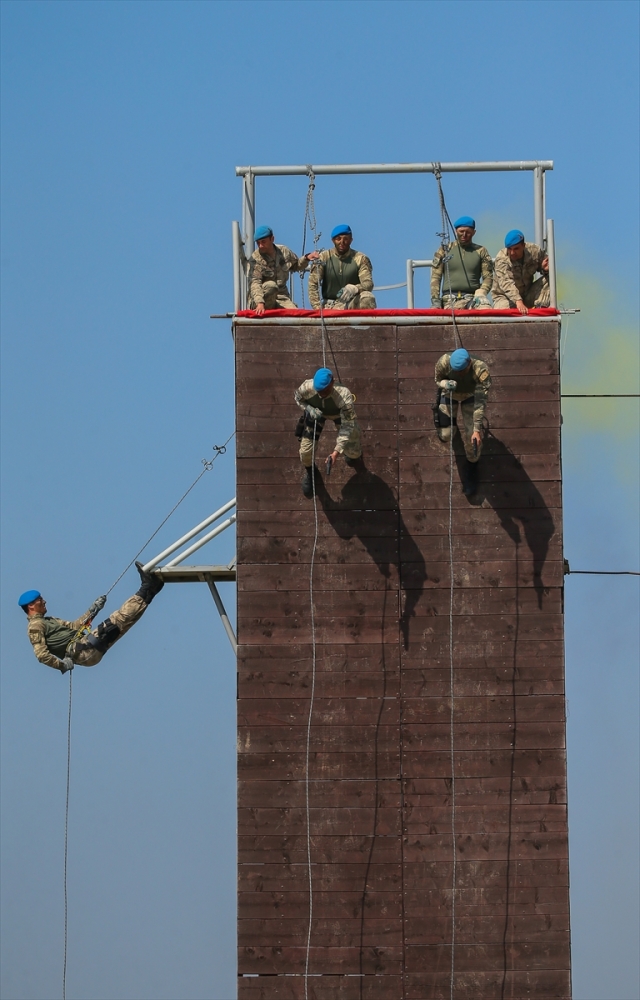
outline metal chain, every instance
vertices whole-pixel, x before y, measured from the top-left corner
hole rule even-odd
[[[67,762],[66,785],[65,823],[64,834],[64,948],[62,990],[62,999],[66,1000],[67,956],[68,930],[68,892],[67,879],[68,857],[68,830],[70,790],[71,729],[72,697],[72,686],[73,668],[69,673],[69,693],[67,739]]]
[[[312,677],[309,709],[306,738],[305,773],[305,793],[307,844],[308,882],[309,890],[309,918],[306,948],[304,980],[305,1000],[308,1000],[308,984],[311,938],[313,913],[313,893],[311,859],[310,803],[309,798],[309,770],[311,726],[314,705],[316,670],[316,649],[315,616],[313,586],[313,577],[319,532],[316,488],[315,477],[315,454],[317,419],[314,419],[311,472],[314,510],[314,540],[311,557],[309,581],[310,597],[310,614],[312,649]]]
[[[134,556],[116,580],[106,592],[105,597],[109,595],[147,546],[154,538],[176,510],[186,498],[206,472],[211,470],[216,459],[221,455],[225,454],[229,443],[234,436],[236,432],[234,431],[225,442],[222,446],[212,445],[213,449],[216,453],[212,460],[202,459],[201,461],[204,468],[174,506],[156,529]]]

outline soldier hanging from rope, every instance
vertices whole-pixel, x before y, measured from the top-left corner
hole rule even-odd
[[[291,272],[304,272],[311,261],[319,257],[318,251],[314,251],[299,258],[287,246],[275,244],[273,232],[269,226],[261,226],[255,231],[254,238],[258,246],[251,256],[249,276],[250,298],[249,307],[255,310],[257,315],[263,315],[266,309],[297,309],[296,305],[289,296],[288,281]]]
[[[490,372],[485,362],[478,358],[472,357],[466,349],[460,348],[450,354],[446,352],[437,362],[435,368],[435,381],[438,388],[434,407],[434,421],[440,440],[447,443],[459,429],[465,450],[466,460],[463,475],[463,492],[467,497],[476,494],[478,482],[478,461],[481,455],[485,412],[491,386]],[[453,414],[450,402],[451,396],[453,403]]]
[[[335,423],[338,433],[334,449],[329,458],[332,465],[344,453],[346,465],[358,467],[362,454],[360,431],[354,408],[355,398],[348,388],[335,384],[331,370],[327,368],[319,368],[312,379],[305,380],[295,393],[295,401],[304,412],[300,418],[295,432],[300,441],[299,456],[305,470],[302,482],[302,490],[305,497],[312,498],[314,493],[314,478],[320,475],[317,467],[313,464],[314,442],[318,441],[327,418]]]
[[[46,602],[38,590],[27,591],[20,596],[18,603],[28,616],[27,633],[37,658],[40,662],[63,673],[73,669],[75,664],[86,666],[96,665],[119,638],[139,620],[155,596],[164,587],[164,581],[155,574],[144,571],[141,564],[137,561],[136,566],[141,578],[141,585],[136,594],[126,600],[123,605],[95,628],[91,629],[92,621],[106,603],[106,596],[98,597],[84,615],[73,622],[48,616]]]
[[[353,236],[350,226],[343,224],[335,227],[330,235],[335,249],[322,251],[319,255],[319,263],[312,268],[309,278],[308,291],[311,307],[319,310],[322,302],[323,309],[377,309],[376,300],[372,293],[373,285],[371,261],[365,254],[351,249]]]

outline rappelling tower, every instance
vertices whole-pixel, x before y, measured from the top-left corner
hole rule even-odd
[[[253,230],[256,174],[308,172],[297,168],[238,168],[245,179],[243,232],[234,224],[237,469],[239,944],[239,998],[261,998],[570,998],[563,626],[562,504],[560,450],[559,316],[555,308],[536,315],[455,316],[458,334],[466,349],[488,361],[493,385],[478,494],[470,500],[460,493],[457,448],[451,455],[435,435],[431,407],[434,363],[454,342],[454,318],[425,309],[318,318],[316,314],[256,318],[242,309],[246,289],[240,244]],[[340,463],[320,485],[313,503],[301,496],[292,390],[322,362],[322,349],[342,381],[356,392],[366,469],[355,471]],[[534,175],[536,238],[544,241],[544,173],[552,164],[409,164],[404,169],[531,169]],[[313,167],[315,175],[340,169]]]

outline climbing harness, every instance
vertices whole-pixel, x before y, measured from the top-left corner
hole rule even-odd
[[[69,814],[70,780],[71,740],[72,689],[73,670],[69,670],[69,693],[67,739],[67,761],[66,784],[65,822],[64,837],[64,948],[62,990],[62,1000],[66,1000],[67,954],[68,932],[68,891],[67,878],[68,856],[68,826]]]
[[[305,770],[305,793],[307,848],[308,881],[309,895],[309,918],[306,947],[304,981],[305,1000],[308,1000],[308,986],[310,951],[313,913],[313,893],[311,859],[311,841],[309,791],[309,770],[311,726],[314,704],[316,672],[316,649],[315,616],[313,585],[314,566],[319,534],[315,471],[315,459],[316,429],[314,420],[314,433],[312,447],[312,482],[314,513],[314,539],[311,558],[309,582],[310,590],[310,615],[312,650],[312,669],[311,688],[306,737]]]

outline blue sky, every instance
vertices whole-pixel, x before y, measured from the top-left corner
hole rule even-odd
[[[230,224],[241,208],[235,164],[272,163],[554,159],[547,186],[548,213],[556,222],[563,303],[583,309],[565,325],[564,390],[637,393],[637,93],[638,5],[631,2],[199,2],[5,2],[2,9],[2,317],[3,325],[2,1000],[56,997],[60,991],[62,944],[62,848],[68,682],[34,661],[16,595],[35,585],[47,595],[51,613],[72,617],[106,590],[233,427],[233,356],[229,325],[207,319],[232,307]],[[235,685],[233,657],[205,586],[167,587],[147,615],[98,669],[75,674],[70,859],[69,999],[230,1000],[235,994]],[[638,585],[633,578],[575,577],[566,580],[567,666],[574,989],[577,1000],[637,998]],[[565,553],[575,569],[638,569],[638,401],[564,401]],[[350,221],[357,245],[372,257],[377,284],[403,281],[405,259],[432,256],[439,227],[435,181],[423,177],[319,178],[315,204],[324,243],[335,221]],[[531,176],[527,175],[444,177],[450,212],[476,215],[481,239],[495,252],[505,228],[532,230]],[[257,180],[258,221],[273,224],[279,241],[301,248],[305,178]],[[150,556],[234,494],[233,455],[221,458],[150,547]],[[234,549],[230,531],[211,546],[211,561],[228,560]],[[114,608],[135,586],[133,571],[114,590],[107,608]],[[403,305],[403,289],[380,294],[381,306]],[[426,305],[426,284],[419,276],[416,303]],[[222,594],[233,610],[232,586]]]

